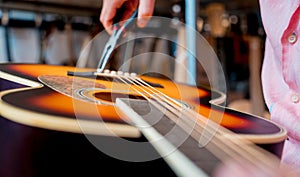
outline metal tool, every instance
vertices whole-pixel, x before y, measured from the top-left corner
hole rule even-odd
[[[75,76],[88,77],[97,75],[97,73],[102,73],[113,51],[114,50],[118,40],[123,32],[124,32],[126,28],[134,19],[137,15],[138,10],[135,10],[128,20],[126,20],[121,26],[120,23],[117,23],[113,25],[113,32],[105,46],[101,57],[98,64],[97,68],[95,72],[77,72],[69,71],[68,70],[67,75],[71,76]]]
[[[123,25],[120,26],[119,23],[113,25],[113,32],[105,46],[103,51],[102,55],[98,64],[97,71],[99,73],[101,73],[104,69],[113,51],[114,50],[118,40],[125,29],[133,20],[136,16],[137,15],[137,11],[136,9],[132,15],[131,15],[129,19],[125,21]]]

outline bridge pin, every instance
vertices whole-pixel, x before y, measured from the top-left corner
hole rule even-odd
[[[105,74],[109,74],[110,72],[110,70],[106,69],[104,71]]]
[[[132,77],[136,77],[138,75],[135,73],[131,73],[130,76]]]
[[[118,73],[115,71],[111,71],[111,73],[110,71],[111,75],[116,75]]]

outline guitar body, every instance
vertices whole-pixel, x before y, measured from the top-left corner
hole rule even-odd
[[[113,176],[122,174],[134,176],[140,176],[136,169],[139,169],[150,175],[176,176],[170,167],[161,158],[151,161],[139,163],[129,162],[116,159],[100,151],[89,142],[85,135],[93,137],[104,143],[114,142],[119,137],[134,141],[147,141],[145,137],[140,133],[139,129],[132,125],[130,119],[121,116],[115,107],[115,99],[120,97],[141,99],[141,95],[132,91],[132,87],[140,87],[121,83],[112,78],[107,77],[99,78],[68,76],[68,71],[91,71],[87,69],[77,69],[72,67],[29,64],[0,64],[0,87],[1,91],[0,112],[0,140],[2,144],[0,148],[0,176],[99,176],[103,174]],[[183,84],[175,83],[168,80],[147,76],[140,76],[143,80],[160,92],[167,95],[204,116],[219,123],[230,130],[243,136],[258,145],[280,157],[286,133],[283,128],[265,119],[225,108],[217,104],[224,102],[224,94],[201,87],[194,87]],[[109,170],[114,166],[118,170]],[[75,88],[79,92],[72,92]],[[106,125],[99,129],[99,125]],[[89,88],[84,88],[85,84]]]

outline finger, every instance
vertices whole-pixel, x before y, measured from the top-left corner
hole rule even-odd
[[[250,176],[248,175],[249,171],[245,169],[245,167],[235,162],[233,162],[229,161],[231,162],[227,162],[223,164],[222,164],[216,168],[216,169],[213,173],[213,177],[229,177],[233,176],[233,173],[236,176],[246,177]]]
[[[129,19],[130,17],[137,8],[139,3],[139,0],[132,0],[130,1],[126,1],[128,2],[124,3],[124,11],[122,15],[121,21],[123,21]]]
[[[145,27],[153,14],[155,2],[155,0],[140,0],[139,8],[138,13],[138,20],[137,25],[140,27]]]
[[[300,176],[300,169],[290,165],[283,163],[282,163],[280,167],[280,175],[284,177],[293,177]]]
[[[100,17],[100,22],[101,22],[103,26],[109,34],[112,34],[112,28],[113,20],[116,14],[118,8],[119,9],[121,7],[124,2],[124,0],[116,0],[112,1],[110,0],[107,0],[103,1],[103,6]]]
[[[112,27],[112,18],[109,17],[109,14],[102,15],[102,13],[100,19],[100,20],[103,26],[107,32],[111,35],[112,33],[113,28]],[[112,14],[113,17],[114,15],[114,14],[111,10]]]

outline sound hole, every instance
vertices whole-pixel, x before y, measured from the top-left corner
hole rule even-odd
[[[116,99],[119,98],[125,98],[136,99],[145,100],[145,98],[139,95],[129,94],[124,93],[120,93],[104,92],[97,92],[99,93],[95,93],[94,96],[98,99],[109,102],[111,102],[115,103]]]

